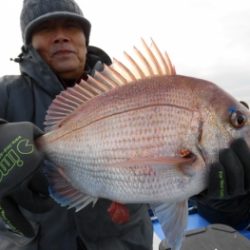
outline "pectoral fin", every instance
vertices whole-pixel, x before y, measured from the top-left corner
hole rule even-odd
[[[46,175],[48,179],[50,196],[58,203],[62,206],[67,206],[69,210],[71,208],[76,208],[76,212],[77,212],[91,203],[95,204],[97,200],[97,198],[96,197],[92,197],[81,192],[71,185],[66,176],[64,172],[64,169],[60,167],[55,167],[50,164],[49,168],[46,171]]]
[[[151,207],[154,213],[157,217],[160,223],[166,239],[168,247],[171,247],[171,250],[180,250],[181,244],[186,226],[187,222],[188,209],[187,204],[187,200],[182,202],[171,204],[162,203],[154,204],[150,204]]]

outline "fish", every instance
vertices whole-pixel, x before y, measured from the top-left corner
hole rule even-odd
[[[180,250],[183,239],[187,222],[188,208],[187,202],[189,198],[205,190],[208,184],[208,176],[212,163],[218,160],[218,154],[219,150],[229,146],[232,140],[243,137],[249,146],[250,142],[250,111],[232,96],[217,85],[209,81],[189,76],[178,75],[167,53],[161,51],[152,39],[149,44],[142,38],[141,48],[133,47],[133,54],[124,52],[125,62],[114,59],[110,66],[105,65],[103,70],[60,93],[52,103],[48,110],[45,121],[46,133],[38,139],[39,147],[54,164],[47,171],[51,195],[58,203],[69,208],[73,207],[78,211],[90,204],[95,204],[99,198],[108,199],[115,202],[108,212],[116,211],[117,204],[147,203],[158,219],[165,235],[164,241],[174,250]],[[128,220],[125,209],[123,216]]]

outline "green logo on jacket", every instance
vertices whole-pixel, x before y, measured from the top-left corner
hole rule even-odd
[[[24,164],[23,160],[23,156],[31,154],[34,152],[34,145],[29,142],[31,141],[23,137],[19,136],[16,138],[6,147],[3,150],[0,154],[0,182],[2,181],[3,177],[8,175],[14,167],[22,167]]]

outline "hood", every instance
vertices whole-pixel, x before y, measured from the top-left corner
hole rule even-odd
[[[23,75],[27,75],[33,79],[36,83],[37,85],[51,96],[54,97],[54,96],[59,94],[64,88],[62,84],[58,78],[51,69],[43,60],[35,49],[32,46],[22,47],[22,52],[19,56],[15,61],[19,63],[20,67],[20,70]]]

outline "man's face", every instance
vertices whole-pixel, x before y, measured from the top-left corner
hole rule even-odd
[[[86,39],[82,29],[80,25],[75,21],[68,19],[55,19],[43,23],[33,32],[32,37],[32,46],[36,49],[43,59],[52,69],[55,73],[63,79],[76,79],[80,77],[83,73],[84,68],[86,60]]]

